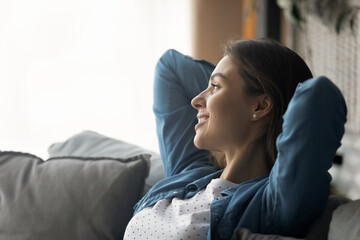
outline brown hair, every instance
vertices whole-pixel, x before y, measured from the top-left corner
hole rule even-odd
[[[239,40],[228,43],[225,47],[224,53],[229,56],[233,63],[238,66],[238,72],[245,83],[245,92],[250,95],[255,96],[265,93],[271,98],[273,105],[271,118],[267,132],[265,136],[266,142],[266,147],[267,165],[271,170],[277,156],[276,141],[277,136],[282,132],[282,117],[286,110],[289,102],[294,93],[298,83],[302,82],[312,77],[311,71],[301,57],[288,48],[273,40],[267,39],[258,39],[256,40]]]

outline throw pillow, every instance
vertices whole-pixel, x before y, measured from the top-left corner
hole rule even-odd
[[[26,239],[43,240],[72,239],[76,240],[109,239],[122,239],[127,224],[132,215],[132,207],[138,200],[144,184],[144,180],[148,173],[149,155],[142,155],[124,159],[118,158],[84,158],[68,157],[52,159],[45,161],[33,155],[16,152],[0,152],[0,239],[22,240]]]
[[[338,207],[343,204],[350,202],[351,200],[343,196],[339,195],[330,195],[326,206],[323,212],[310,227],[310,229],[306,236],[306,240],[327,240],[330,224],[332,217],[333,213],[337,207]]]
[[[356,240],[360,239],[360,199],[340,206],[334,211],[332,219],[330,226],[328,238],[330,240],[344,239],[349,240]]]
[[[145,149],[137,145],[105,136],[92,131],[84,131],[71,137],[64,142],[54,143],[49,147],[48,152],[50,157],[69,156],[96,157],[103,157],[126,158],[142,154],[151,154],[150,163],[150,170],[149,175],[145,182],[144,194],[157,182],[164,178],[164,170],[162,161],[158,153]]]

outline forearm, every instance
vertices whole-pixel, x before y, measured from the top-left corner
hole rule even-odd
[[[174,50],[169,50],[160,59],[156,67],[154,87],[154,106],[153,108],[156,118],[157,131],[161,156],[164,162],[165,170],[167,176],[173,175],[180,172],[187,167],[199,161],[203,162],[207,152],[196,148],[193,143],[193,139],[195,134],[194,127],[197,122],[196,115],[196,111],[190,104],[192,98],[206,88],[211,73],[214,68],[213,65],[205,61],[193,59]]]
[[[283,132],[279,136],[277,140],[278,157],[270,175],[269,185],[266,191],[266,209],[271,217],[271,229],[285,233],[293,233],[301,230],[309,222],[319,215],[326,203],[329,192],[329,184],[331,180],[328,170],[331,166],[333,158],[340,144],[344,131],[344,124],[346,120],[346,106],[342,95],[336,86],[323,76],[305,82],[299,85],[292,99],[284,116]]]

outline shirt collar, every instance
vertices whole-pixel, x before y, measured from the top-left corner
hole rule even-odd
[[[190,183],[186,186],[186,189],[190,191],[198,191],[204,188],[210,183],[212,179],[220,177],[220,176],[223,171],[223,169],[221,170],[219,170],[213,173],[196,180],[194,182]]]

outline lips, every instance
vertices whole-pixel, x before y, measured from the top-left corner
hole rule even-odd
[[[203,113],[199,113],[197,116],[198,122],[199,123],[195,125],[195,131],[197,131],[197,129],[206,123],[209,118],[209,115]]]

